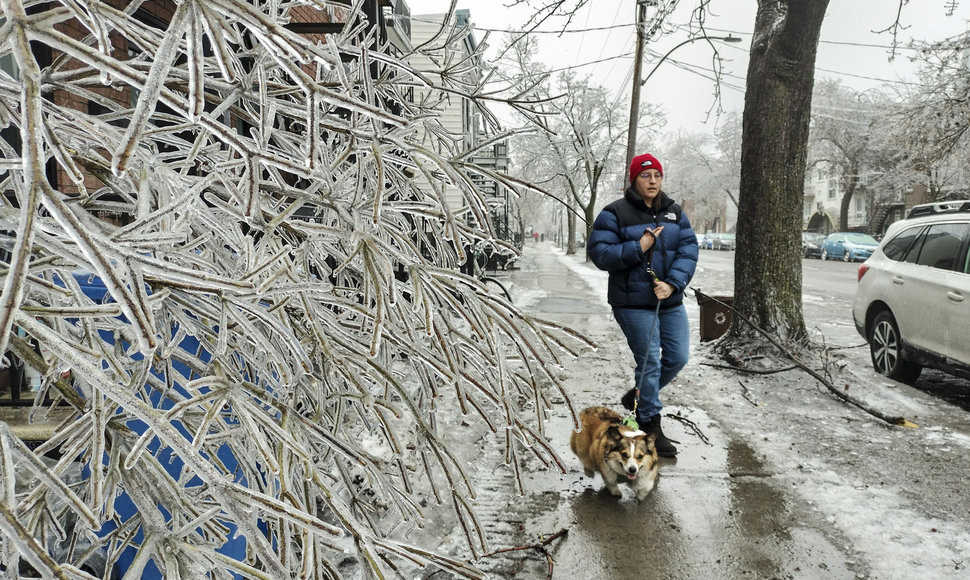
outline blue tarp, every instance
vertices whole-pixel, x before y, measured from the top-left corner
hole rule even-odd
[[[177,482],[185,463],[167,447],[163,448],[156,437],[146,448]],[[77,272],[73,275],[87,297],[98,303],[110,302],[111,298],[101,279],[91,273]],[[246,553],[246,538],[236,534],[237,528],[233,523],[223,522],[229,530],[228,541],[216,551],[237,560],[244,561]],[[114,508],[122,522],[127,521],[136,514],[136,508],[128,493],[122,493],[115,499]],[[189,395],[181,386],[181,380],[187,380],[191,373],[189,367],[177,360],[173,360],[171,366],[177,374],[170,378],[175,390],[185,397]],[[209,353],[200,349],[199,341],[193,336],[188,335],[178,344],[181,349],[205,362],[210,358]],[[117,563],[115,570],[119,577],[123,576],[132,563],[136,553],[134,546],[124,550]],[[218,458],[229,472],[236,471],[237,462],[230,448],[223,443],[217,452]],[[170,409],[173,405],[172,400],[146,385],[152,405],[160,409]],[[164,576],[154,563],[150,561],[141,578],[162,580]],[[139,434],[145,433],[149,427],[141,420],[128,420],[127,427]],[[99,531],[99,535],[106,535],[117,527],[114,522],[109,521]],[[113,333],[102,330],[100,334],[102,339],[109,344],[115,343]],[[191,439],[191,435],[179,421],[172,422],[187,439]],[[197,477],[189,480],[185,487],[201,486],[202,481]],[[163,505],[158,505],[167,520],[171,517]],[[133,540],[140,543],[143,536],[140,529]],[[156,376],[164,381],[164,374],[155,371]],[[81,475],[86,478],[90,472],[87,468]],[[178,329],[173,329],[174,336]]]

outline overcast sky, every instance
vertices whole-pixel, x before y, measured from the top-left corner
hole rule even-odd
[[[902,46],[893,62],[889,62],[890,33],[879,33],[894,23],[898,6],[897,0],[830,0],[818,54],[816,78],[833,78],[860,90],[912,78],[911,53]],[[609,87],[618,98],[629,99],[633,65],[635,0],[594,0],[577,15],[564,34],[541,34],[542,46],[541,60],[554,69],[574,67],[580,75],[590,75],[596,83]],[[707,132],[713,129],[714,119],[705,121],[714,101],[714,84],[711,79],[712,50],[702,41],[676,48],[659,67],[642,90],[641,102],[656,101],[668,111],[668,131],[680,128],[693,132]],[[709,4],[716,14],[705,21],[709,35],[738,36],[743,42],[731,44],[720,43],[723,62],[722,108],[741,111],[749,45],[757,2],[753,0],[714,0]],[[902,22],[909,27],[899,32],[898,39],[903,45],[910,40],[937,40],[965,31],[970,17],[970,0],[958,1],[953,15],[946,16],[948,0],[911,0],[902,10]],[[459,0],[457,8],[468,8],[480,41],[486,30],[520,30],[530,13],[525,9],[508,10],[505,0]],[[647,44],[642,76],[646,77],[662,56],[687,37],[687,31],[679,31]],[[407,0],[413,16],[447,11],[449,0]],[[682,0],[672,22],[686,23],[696,0]],[[493,31],[489,46],[501,45],[501,34]],[[559,30],[563,25],[547,24],[543,30]]]

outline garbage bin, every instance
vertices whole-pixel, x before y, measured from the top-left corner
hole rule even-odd
[[[724,335],[732,323],[732,312],[729,307],[733,305],[733,296],[716,296],[698,295],[697,298],[700,309],[700,340],[703,342],[717,339]]]

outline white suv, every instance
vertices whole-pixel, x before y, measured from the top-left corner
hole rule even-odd
[[[904,382],[914,382],[925,365],[970,379],[970,246],[970,200],[914,206],[905,219],[891,225],[878,248],[859,268],[857,288],[853,305],[853,317],[857,329],[869,344],[873,365],[876,371],[890,378]]]

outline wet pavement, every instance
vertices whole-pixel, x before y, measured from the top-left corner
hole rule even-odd
[[[710,353],[697,334],[699,308],[693,298],[686,302],[692,326],[692,362],[664,392],[664,432],[681,443],[678,457],[662,460],[657,488],[641,503],[627,486],[619,500],[604,490],[600,477],[587,478],[567,445],[573,423],[565,400],[557,400],[545,429],[567,470],[524,461],[526,494],[517,495],[510,471],[488,444],[479,447],[486,455],[475,462],[480,495],[474,504],[493,554],[472,559],[491,578],[544,579],[798,579],[970,578],[962,558],[970,541],[964,531],[970,515],[953,487],[963,488],[970,465],[966,451],[968,419],[942,403],[883,383],[862,384],[848,370],[835,377],[884,398],[880,404],[899,404],[907,416],[931,424],[920,431],[889,427],[839,402],[802,375],[786,378],[750,378],[711,369],[703,364]],[[599,348],[565,364],[561,374],[575,410],[599,404],[620,410],[618,398],[632,383],[632,358],[602,296],[606,291],[563,264],[564,255],[550,243],[527,244],[517,270],[497,274],[511,285],[514,302],[528,313],[579,328],[598,343]],[[731,292],[724,278],[705,278],[707,271],[700,268],[692,286]],[[865,352],[854,352],[838,368],[864,364]],[[565,532],[545,545],[546,554],[535,547],[557,532]],[[860,342],[843,328],[845,341]]]
[[[499,537],[515,531],[521,546],[536,543],[540,537],[565,529],[568,534],[548,546],[554,578],[617,579],[856,578],[848,557],[839,551],[840,539],[827,537],[825,521],[812,522],[810,510],[787,497],[783,486],[749,447],[725,434],[702,409],[685,407],[672,400],[665,408],[664,431],[672,438],[682,442],[678,457],[661,460],[661,474],[656,488],[644,502],[638,502],[628,487],[619,500],[603,489],[600,477],[586,478],[567,445],[572,422],[564,404],[547,426],[555,447],[569,469],[564,476],[557,468],[532,470],[526,496],[493,494],[512,484],[496,473],[493,481],[483,482],[484,495],[475,505],[485,521],[498,518],[485,527]],[[632,383],[632,358],[607,305],[586,280],[562,265],[550,243],[526,247],[517,271],[506,274],[518,305],[533,315],[562,322],[583,330],[600,345],[598,350],[566,364],[564,375],[575,410],[597,404],[619,409],[618,398]],[[537,552],[530,557],[520,551],[476,562],[498,578],[546,578],[550,563]],[[693,321],[697,321],[696,305],[687,304]],[[682,416],[684,423],[668,415]]]

